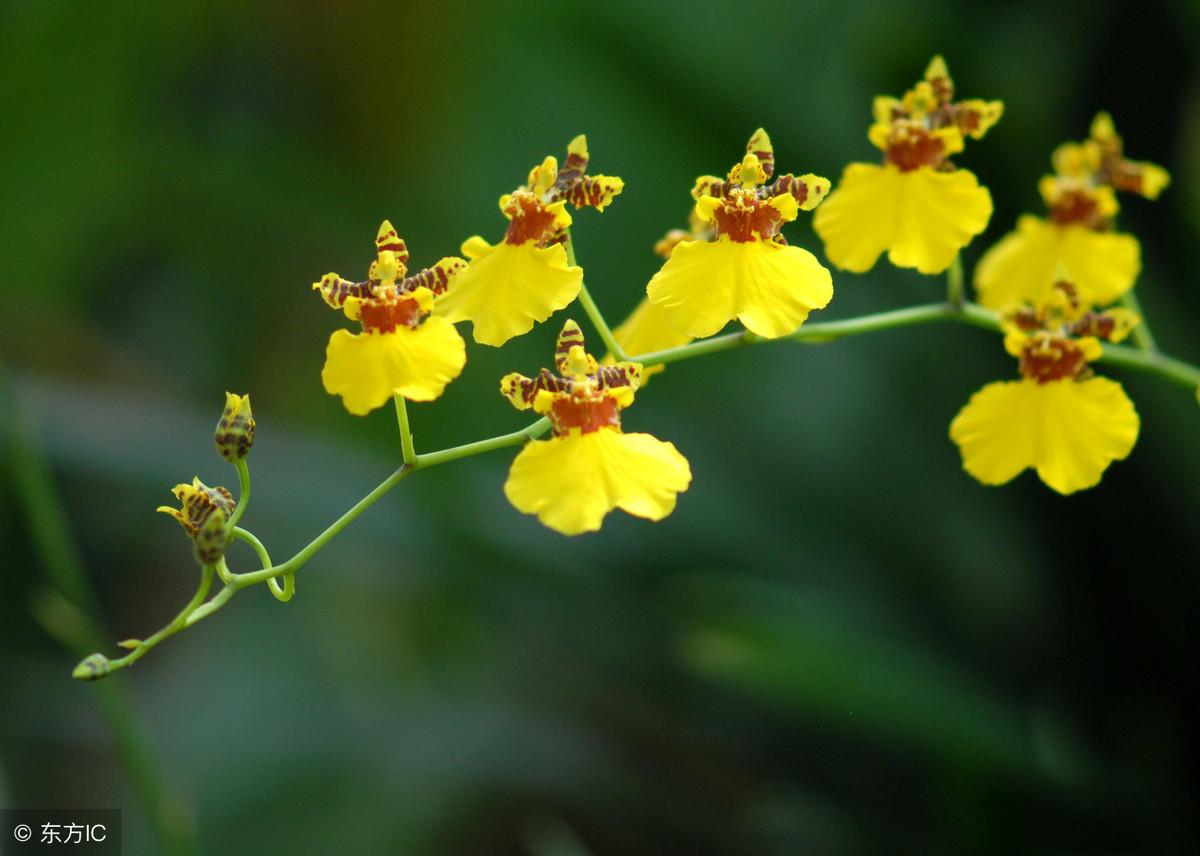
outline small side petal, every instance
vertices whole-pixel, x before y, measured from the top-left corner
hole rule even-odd
[[[987,307],[998,309],[1015,302],[1028,302],[1036,305],[1048,298],[1062,265],[1083,301],[1097,305],[1104,305],[1115,300],[1132,286],[1140,270],[1140,246],[1136,239],[1126,234],[1094,231],[1077,224],[1059,225],[1028,214],[1018,219],[1017,229],[1005,236],[984,254],[976,269],[975,284],[980,302]]]
[[[514,461],[504,490],[510,502],[521,512],[537,515],[542,524],[569,536],[599,529],[606,514],[615,508],[652,520],[662,519],[673,511],[677,495],[691,484],[690,465],[671,443],[663,442],[647,434],[623,434],[610,428],[589,433],[528,442]]]
[[[439,298],[434,312],[452,323],[472,321],[475,342],[498,347],[513,337],[527,333],[536,323],[544,321],[554,312],[567,306],[578,296],[582,283],[582,267],[568,265],[564,247],[559,244],[540,249],[533,243],[488,245],[480,239],[473,239],[462,249],[472,260],[465,270],[455,275],[447,292]]]

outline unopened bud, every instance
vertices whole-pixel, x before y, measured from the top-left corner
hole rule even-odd
[[[225,408],[214,435],[215,445],[218,452],[227,462],[234,463],[245,458],[253,445],[255,434],[255,421],[252,414],[249,395],[243,396],[227,392]]]
[[[203,565],[209,565],[217,563],[223,555],[229,540],[229,535],[226,529],[227,516],[224,510],[215,507],[204,519],[200,525],[194,537],[194,553],[197,561]]]
[[[94,653],[83,660],[76,666],[72,673],[72,677],[79,680],[91,681],[99,679],[108,675],[111,669],[111,664],[107,657],[99,653]]]

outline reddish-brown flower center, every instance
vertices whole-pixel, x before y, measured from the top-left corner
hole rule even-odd
[[[557,231],[555,213],[549,210],[536,196],[528,192],[517,192],[512,195],[504,210],[511,218],[505,237],[505,242],[511,244],[521,244],[531,240],[542,246],[551,240]]]
[[[1052,381],[1078,377],[1086,368],[1087,361],[1083,351],[1076,343],[1064,338],[1045,333],[1032,336],[1024,347],[1020,356],[1019,369],[1023,376],[1042,384]]]
[[[885,159],[896,166],[903,172],[912,171],[924,166],[937,167],[945,160],[945,146],[941,139],[920,128],[910,127],[900,134],[893,133],[885,152]]]
[[[620,427],[619,408],[615,399],[608,395],[582,398],[571,395],[564,395],[555,399],[551,406],[550,416],[555,436],[563,436],[569,433],[571,429],[577,429],[584,434],[593,432],[605,427]]]
[[[713,212],[715,237],[725,236],[736,242],[747,242],[770,239],[779,233],[783,220],[778,210],[768,202],[748,194],[725,199]]]
[[[1092,228],[1100,228],[1104,222],[1099,212],[1097,201],[1092,194],[1079,190],[1071,190],[1061,193],[1050,208],[1050,219],[1059,225],[1079,224]]]
[[[359,319],[367,332],[392,333],[399,326],[418,327],[423,314],[416,299],[408,297],[402,297],[394,301],[365,301],[361,307]]]

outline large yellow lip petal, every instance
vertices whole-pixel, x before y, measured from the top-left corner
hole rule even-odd
[[[402,327],[391,333],[352,333],[344,329],[336,331],[330,336],[322,379],[326,391],[341,396],[345,407],[351,414],[364,415],[384,404],[397,393],[412,401],[429,401],[439,397],[448,383],[459,375],[466,361],[465,343],[453,326],[443,318],[430,317],[417,329]]]
[[[1031,215],[1019,217],[1016,230],[1006,235],[983,255],[976,269],[975,284],[979,300],[983,305],[998,309],[1019,301],[1039,305],[1049,297],[1061,265],[1083,302],[1096,305],[1105,305],[1117,299],[1132,286],[1140,270],[1140,247],[1137,239],[1125,234],[1093,231],[1079,224],[1060,225]]]
[[[434,312],[452,323],[472,321],[474,340],[479,343],[498,347],[513,337],[527,333],[533,326],[569,304],[578,296],[583,280],[582,267],[568,265],[564,247],[560,243],[542,249],[530,242],[515,245],[503,242],[493,246],[479,239],[472,239],[468,254],[472,259],[467,268],[456,276],[446,293],[437,299]]]
[[[967,169],[941,172],[925,167],[903,173],[892,164],[880,165],[857,163],[848,165],[836,190],[815,210],[814,227],[825,244],[826,255],[837,267],[854,272],[867,272],[885,250],[895,266],[916,268],[920,273],[933,274],[945,271],[959,251],[986,227],[993,209],[990,193]]]
[[[680,243],[646,288],[649,300],[665,314],[670,325],[683,334],[699,339],[714,334],[735,317],[754,333],[771,339],[792,333],[807,319],[810,310],[826,307],[833,295],[831,275],[810,252],[798,247],[760,241],[736,242],[723,236],[715,241],[689,241]]]
[[[1029,379],[991,383],[976,392],[950,425],[950,436],[960,448],[964,468],[982,483],[992,485],[1004,484],[1027,468],[1035,469],[1043,482],[1059,493],[1067,494],[1096,485],[1110,462],[1125,458],[1134,447],[1140,424],[1135,408],[1119,384],[1106,378],[1096,377],[1083,381],[1064,380],[1041,384]]]
[[[505,487],[506,496],[519,511],[536,515],[543,524],[567,536],[598,530],[608,512],[618,507],[629,514],[655,521],[668,516],[674,508],[677,494],[687,489],[691,479],[690,465],[672,444],[643,433],[624,434],[615,429],[605,428],[585,434],[575,434],[527,443],[513,463]]]

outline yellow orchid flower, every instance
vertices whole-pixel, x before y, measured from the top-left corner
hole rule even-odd
[[[790,174],[774,177],[774,150],[766,132],[760,128],[751,136],[744,159],[731,169],[727,177],[701,176],[692,191],[695,215],[707,228],[708,236],[674,242],[666,262],[646,287],[650,303],[659,308],[676,333],[698,339],[713,335],[734,318],[752,332],[769,339],[792,334],[807,318],[811,310],[824,308],[833,297],[831,273],[807,250],[787,244],[781,234],[782,224],[795,220],[800,210],[813,210],[829,191],[829,180],[810,174],[797,177]]]
[[[1034,469],[1045,484],[1063,495],[1096,485],[1110,462],[1126,458],[1136,442],[1140,426],[1138,413],[1118,382],[1094,375],[1088,364],[1101,356],[1101,340],[1120,341],[1138,321],[1136,314],[1119,308],[1097,313],[1079,301],[1072,285],[1060,281],[1037,310],[1025,306],[1005,316],[1005,348],[1019,360],[1020,380],[989,383],[976,393],[950,424],[950,436],[960,449],[965,470],[986,485],[1005,484],[1027,468]]]
[[[1003,102],[972,99],[954,102],[954,86],[943,59],[939,55],[930,62],[923,79],[901,99],[878,96],[874,104],[874,120],[867,137],[884,152],[883,164],[853,163],[846,167],[837,188],[817,212],[813,226],[824,242],[827,257],[839,268],[859,273],[869,270],[886,250],[890,263],[932,275],[946,270],[961,249],[986,228],[993,209],[990,193],[969,171],[955,167],[948,158],[964,149],[964,136],[980,140],[1003,113]]]
[[[467,265],[458,257],[445,257],[431,267],[407,277],[408,249],[389,221],[383,221],[376,239],[377,259],[371,264],[367,281],[351,282],[332,272],[312,286],[331,308],[341,309],[350,320],[360,322],[363,331],[354,334],[342,328],[330,336],[322,378],[327,393],[340,395],[348,412],[363,416],[398,394],[416,402],[438,399],[447,384],[461,373],[466,361],[465,343],[452,324],[442,317],[431,317],[435,295],[443,293]]]
[[[1132,287],[1140,270],[1140,245],[1135,237],[1114,231],[1114,219],[1119,210],[1115,191],[1127,191],[1154,200],[1171,181],[1168,172],[1154,164],[1126,160],[1122,143],[1107,112],[1096,115],[1087,141],[1060,145],[1051,156],[1055,174],[1043,177],[1038,185],[1050,215],[1045,219],[1026,214],[1019,217],[1016,230],[1006,235],[983,255],[975,271],[975,285],[980,303],[996,309],[1019,301],[1037,302],[1048,298],[1061,266],[1068,271],[1081,299],[1097,305],[1112,303]]]
[[[672,513],[678,493],[687,489],[691,479],[690,465],[672,444],[643,433],[622,433],[620,411],[632,403],[643,373],[640,364],[624,362],[602,367],[585,350],[583,334],[575,322],[567,320],[555,346],[557,375],[544,368],[533,379],[514,373],[503,378],[499,390],[519,409],[531,409],[550,418],[554,434],[549,439],[529,441],[514,461],[504,488],[507,498],[520,512],[537,515],[543,524],[567,536],[597,530],[608,513],[617,507],[632,515],[657,521]]]
[[[461,252],[471,261],[450,290],[438,299],[435,313],[453,323],[472,321],[474,341],[498,347],[573,302],[582,287],[582,267],[569,264],[563,244],[572,219],[565,207],[592,207],[601,212],[623,190],[622,178],[585,175],[589,159],[586,137],[580,134],[568,145],[567,158],[560,169],[555,158],[549,156],[529,173],[528,184],[500,198],[500,209],[509,222],[503,242],[493,245],[477,235],[464,241]]]

